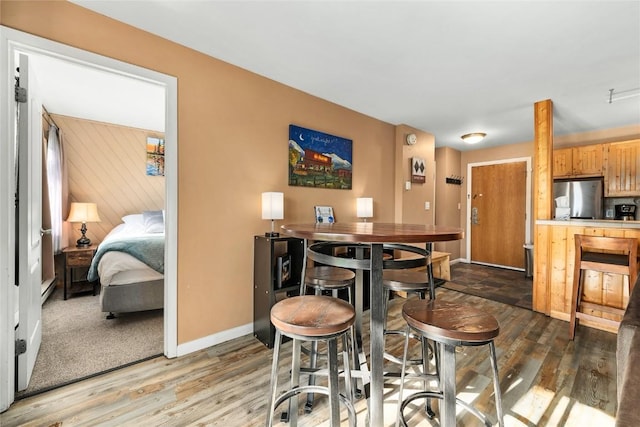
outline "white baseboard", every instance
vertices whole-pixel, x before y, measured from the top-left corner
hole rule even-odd
[[[200,350],[240,337],[249,334],[253,334],[253,323],[249,323],[235,328],[230,329],[211,335],[192,341],[177,345],[177,357],[181,356]]]

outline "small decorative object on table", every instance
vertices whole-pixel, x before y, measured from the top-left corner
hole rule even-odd
[[[334,223],[335,219],[332,207],[330,206],[314,206],[315,213],[316,223]]]

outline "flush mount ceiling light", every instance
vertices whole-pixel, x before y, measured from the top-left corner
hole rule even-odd
[[[461,136],[461,138],[465,143],[472,144],[478,143],[486,137],[486,133],[478,132],[474,133],[472,133],[466,134]]]

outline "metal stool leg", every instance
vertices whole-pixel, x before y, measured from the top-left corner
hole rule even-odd
[[[313,369],[317,368],[318,350],[318,342],[314,340],[311,344],[310,355],[310,363],[309,368]],[[313,409],[313,405],[315,397],[313,393],[308,393],[306,399],[306,403],[304,409],[305,413],[311,413]],[[312,372],[309,376],[308,385],[312,386],[316,384],[316,380],[315,376]],[[316,295],[322,295],[322,290],[316,287],[315,292]]]
[[[337,338],[332,338],[328,340],[328,356],[329,376],[328,380],[329,388],[329,405],[331,416],[331,427],[339,427],[340,425],[339,391],[338,369],[337,364]]]
[[[278,366],[279,364],[279,355],[281,343],[281,335],[280,331],[276,329],[274,344],[271,376],[270,380],[271,388],[269,396],[268,409],[266,424],[267,427],[273,427],[272,419],[274,414],[275,408],[274,404],[276,399],[277,391]]]
[[[495,345],[492,340],[490,343],[490,358],[492,367],[495,397],[496,408],[498,420],[499,427],[504,427],[503,412],[501,398],[501,393],[497,365],[497,361]]]
[[[403,401],[404,387],[406,371],[406,362],[408,355],[408,347],[409,341],[410,329],[407,325],[406,330],[403,351],[402,365],[401,369],[400,388],[398,396],[397,414],[395,427],[399,427],[401,422],[403,427],[407,426],[403,416],[402,415],[402,405]]]

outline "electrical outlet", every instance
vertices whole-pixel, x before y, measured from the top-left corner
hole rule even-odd
[[[425,210],[429,210],[430,208],[430,203],[431,202],[427,201],[425,203]]]

